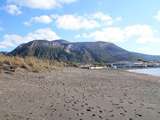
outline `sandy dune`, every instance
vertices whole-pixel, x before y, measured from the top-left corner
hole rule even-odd
[[[145,75],[141,75],[122,71],[93,70],[85,70],[73,68],[64,68],[66,69],[54,71],[46,73],[30,73],[22,70],[16,71],[18,72],[12,74],[4,73],[0,74],[0,120],[160,120],[160,78]]]

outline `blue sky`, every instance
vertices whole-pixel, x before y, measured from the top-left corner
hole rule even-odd
[[[160,0],[136,0],[132,1],[126,0],[1,0],[0,5],[0,51],[9,51],[13,49],[18,45],[35,39],[48,39],[46,40],[64,39],[75,42],[78,41],[101,41],[112,42],[130,51],[140,52],[143,53],[156,55],[160,55],[160,46],[159,48],[160,40]]]

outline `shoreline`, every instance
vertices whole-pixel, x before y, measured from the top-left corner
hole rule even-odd
[[[153,72],[153,71],[158,69],[159,71],[160,68],[142,68],[138,69],[128,69],[124,71],[126,71],[134,73],[142,74],[147,75],[158,77],[160,77],[160,75],[157,73]],[[149,71],[150,71],[150,72],[149,73]]]

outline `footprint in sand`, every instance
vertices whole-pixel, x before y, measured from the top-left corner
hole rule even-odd
[[[138,113],[134,114],[139,117],[142,117],[142,115]]]
[[[70,111],[67,107],[66,111]]]
[[[84,106],[85,105],[81,105],[82,109]]]
[[[125,114],[124,113],[120,113],[121,116],[125,116]]]
[[[83,111],[81,114],[82,115],[84,115]]]
[[[101,110],[99,110],[99,113],[102,114],[104,112]]]
[[[101,119],[103,119],[103,117],[99,115],[98,117]]]
[[[89,108],[87,108],[86,111],[91,112],[91,109]]]
[[[112,114],[109,116],[113,118],[114,116],[114,114]]]

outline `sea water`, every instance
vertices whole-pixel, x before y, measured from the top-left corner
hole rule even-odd
[[[127,71],[138,73],[141,73],[155,76],[160,76],[160,68],[146,68],[144,69],[133,69]]]

